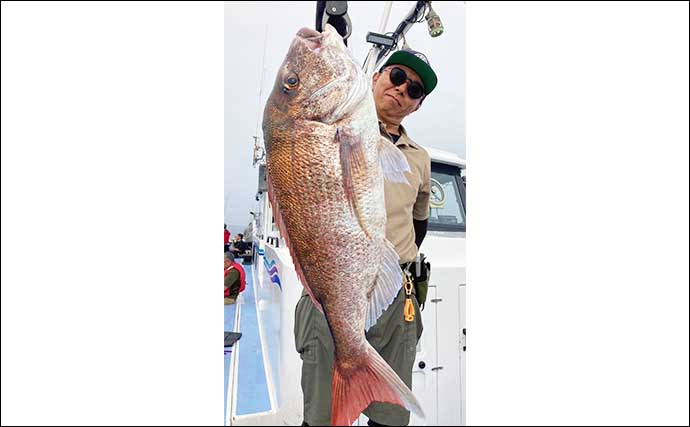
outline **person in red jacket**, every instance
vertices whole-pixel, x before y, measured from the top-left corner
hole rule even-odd
[[[224,252],[228,252],[229,250],[230,244],[230,240],[231,234],[227,228],[227,224],[224,224]]]
[[[228,252],[225,254],[224,267],[225,265],[224,279],[224,304],[235,304],[238,294],[245,290],[246,284],[245,271],[241,265],[235,261],[233,255]]]

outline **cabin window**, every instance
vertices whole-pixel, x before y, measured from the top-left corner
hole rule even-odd
[[[461,179],[461,170],[459,167],[436,163],[432,163],[430,204],[428,230],[451,231],[465,231],[466,222],[465,207],[465,191]]]

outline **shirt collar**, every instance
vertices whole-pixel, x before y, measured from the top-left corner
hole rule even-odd
[[[413,141],[409,137],[405,129],[402,125],[399,125],[400,136],[397,142],[392,142],[397,146],[407,146],[415,149],[419,149],[419,146]],[[389,135],[390,135],[385,128],[379,120],[379,127],[381,131]]]

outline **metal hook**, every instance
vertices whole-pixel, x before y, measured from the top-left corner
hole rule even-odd
[[[327,1],[326,0],[321,22],[321,32],[325,28],[326,24],[332,21],[331,25],[335,28],[342,37],[347,46],[347,40],[352,32],[352,26],[351,21],[347,12],[347,1]],[[345,28],[341,27],[344,21]],[[338,22],[341,18],[342,22]]]

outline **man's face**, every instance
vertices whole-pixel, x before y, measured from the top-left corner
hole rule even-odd
[[[417,74],[407,66],[397,64],[386,67],[382,72],[373,74],[373,92],[378,116],[385,122],[392,123],[400,123],[402,119],[418,109],[421,104],[423,98],[416,99],[412,99],[407,92],[407,86],[411,83],[407,80],[399,86],[395,86],[390,79],[390,72],[393,67],[397,67],[405,71],[408,79],[422,84],[421,80]]]
[[[225,259],[224,264],[225,268],[227,268],[231,266],[233,264],[227,259]]]

